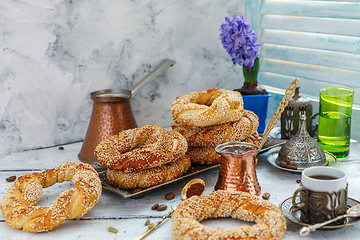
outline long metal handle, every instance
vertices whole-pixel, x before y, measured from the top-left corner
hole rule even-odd
[[[150,228],[142,234],[133,240],[140,240],[144,238],[158,226],[167,218],[174,212],[175,208],[173,209],[159,220],[154,226]]]
[[[153,80],[163,72],[168,69],[168,68],[173,66],[176,62],[173,60],[167,59],[165,59],[157,66],[144,77],[131,89],[131,93],[132,97],[134,95],[150,82]]]
[[[349,217],[354,217],[353,215],[349,214],[343,214],[345,215],[341,215],[333,219],[328,220],[324,222],[315,224],[313,225],[309,225],[304,227],[299,231],[300,235],[304,235],[302,236],[308,235],[311,231],[315,231],[315,230],[331,223],[339,220],[342,219]]]
[[[285,94],[280,102],[278,107],[272,117],[261,139],[260,140],[258,145],[260,149],[262,148],[268,136],[280,117],[281,117],[281,113],[283,112],[285,108],[288,104],[294,93],[299,81],[300,80],[296,79],[292,82],[291,82],[288,88],[285,92]]]

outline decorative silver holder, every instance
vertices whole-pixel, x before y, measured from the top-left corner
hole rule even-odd
[[[281,162],[286,162],[287,165],[292,166],[299,168],[306,168],[314,166],[322,166],[326,165],[326,159],[325,154],[321,147],[309,134],[306,129],[306,116],[302,115],[300,118],[300,128],[296,135],[286,142],[283,146],[279,152],[278,158],[276,159],[276,163],[281,166]]]

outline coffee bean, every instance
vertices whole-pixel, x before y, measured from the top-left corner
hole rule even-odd
[[[270,195],[271,194],[267,192],[263,194],[262,197],[262,198],[266,200],[269,199]]]
[[[64,148],[65,147],[61,146],[60,145],[59,150],[64,150]]]
[[[296,180],[296,183],[301,183],[301,180],[297,179],[299,180]]]
[[[294,170],[297,170],[297,166],[289,165],[287,165],[286,168]]]
[[[285,161],[281,161],[279,165],[282,167],[286,168],[287,167],[287,163]]]
[[[16,176],[11,176],[7,178],[6,179],[7,182],[12,182],[16,180]]]
[[[175,198],[175,194],[171,192],[169,194],[168,192],[165,196],[165,199],[170,200],[174,199]]]
[[[162,204],[157,207],[157,211],[163,211],[167,209],[167,205],[163,204]]]
[[[132,194],[137,193],[141,191],[143,190],[141,189],[137,188],[139,189],[136,189],[132,192],[134,193]]]
[[[152,210],[156,210],[159,205],[160,204],[154,204],[151,208]]]
[[[132,192],[134,195],[135,196],[131,196],[132,199],[139,199],[144,197],[146,195],[142,194],[138,194],[136,193],[139,193],[143,191],[143,189],[138,189],[140,188],[133,190],[133,192]],[[134,194],[137,194],[137,195],[136,195]]]

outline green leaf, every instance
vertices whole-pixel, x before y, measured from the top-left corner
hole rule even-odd
[[[251,85],[257,85],[257,78],[260,67],[259,68],[260,63],[259,62],[259,58],[256,58],[254,61],[254,66],[252,68],[245,66],[243,66],[243,73],[245,81],[249,83]]]

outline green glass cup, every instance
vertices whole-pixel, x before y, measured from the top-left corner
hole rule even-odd
[[[349,156],[351,121],[351,115],[353,99],[354,94],[352,90],[344,88],[328,88],[320,90],[319,116],[318,129],[318,141],[323,150],[331,153],[338,158],[343,158]]]

